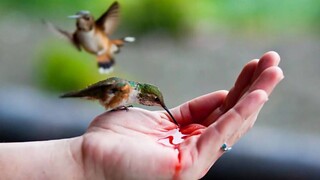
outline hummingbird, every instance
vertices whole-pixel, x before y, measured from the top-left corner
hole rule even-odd
[[[81,90],[67,93],[59,97],[62,98],[83,98],[91,100],[98,100],[102,106],[104,106],[107,111],[116,110],[128,110],[131,104],[137,103],[148,106],[161,106],[170,116],[175,124],[178,125],[178,123],[165,105],[163,96],[160,90],[156,86],[149,84],[136,82],[123,79],[116,77],[112,77],[105,80],[100,81],[85,88]]]
[[[119,9],[120,7],[118,2],[114,2],[96,21],[89,11],[80,11],[73,15],[69,16],[69,18],[76,18],[76,28],[75,32],[71,33],[67,31],[61,29],[48,22],[44,22],[51,30],[66,37],[74,46],[74,47],[80,51],[83,49],[89,53],[96,55],[98,63],[99,71],[101,73],[108,73],[112,72],[114,63],[115,63],[114,56],[115,54],[120,52],[120,47],[124,45],[124,43],[129,42],[134,42],[136,38],[132,37],[125,37],[121,39],[110,39],[109,37],[117,27],[119,20]]]

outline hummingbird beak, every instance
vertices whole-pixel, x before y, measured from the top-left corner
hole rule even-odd
[[[72,15],[68,16],[68,18],[76,19],[81,17],[81,15]]]
[[[170,116],[174,122],[175,124],[179,126],[179,125],[171,113],[165,105],[162,105],[162,106]]]
[[[77,13],[78,14],[68,16],[68,18],[75,18],[75,19],[79,18],[83,15],[89,15],[90,13],[91,12],[86,10],[82,10]]]

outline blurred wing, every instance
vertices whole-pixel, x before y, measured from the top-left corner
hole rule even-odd
[[[76,36],[76,35],[61,29],[55,26],[51,23],[44,20],[43,19],[43,23],[47,26],[50,31],[60,36],[61,38],[61,36],[65,38],[66,37],[74,46],[74,47],[80,51],[81,51],[81,48],[78,40]]]
[[[99,98],[103,99],[107,96],[111,94],[114,94],[118,92],[121,92],[124,86],[125,87],[127,84],[128,83],[124,80],[114,77],[112,77],[94,84],[85,89],[89,90],[98,91],[102,92],[100,93],[99,93],[101,97]]]
[[[89,86],[88,88],[92,88],[101,87],[103,86],[108,87],[121,88],[127,84],[127,81],[124,80],[116,77],[112,77],[110,78],[109,78],[105,80],[103,80]]]
[[[84,89],[78,91],[72,92],[67,93],[59,97],[62,97],[60,98],[77,97],[83,97],[91,99],[99,99],[103,100],[108,97],[108,95],[116,92],[122,89],[122,87],[126,85],[126,83],[119,83],[119,80],[116,80],[119,78],[109,78],[109,79],[101,81],[91,85]]]
[[[120,7],[118,2],[114,2],[104,14],[97,20],[96,19],[96,24],[101,28],[102,28],[107,35],[113,34],[111,33],[117,28],[119,20],[119,7]]]

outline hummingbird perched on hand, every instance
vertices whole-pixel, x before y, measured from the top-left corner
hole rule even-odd
[[[87,88],[77,91],[68,93],[61,96],[63,98],[76,97],[89,99],[94,100],[99,100],[100,104],[104,106],[107,111],[114,110],[119,110],[124,109],[128,110],[128,106],[134,103],[137,103],[148,106],[160,106],[165,109],[172,119],[177,126],[178,123],[165,105],[163,96],[159,89],[155,86],[150,84],[134,82],[115,77],[112,77],[105,80],[101,81],[87,87]]]
[[[81,52],[81,48],[92,54],[96,55],[98,63],[99,71],[101,73],[107,73],[112,72],[115,61],[113,55],[120,52],[120,47],[124,45],[125,42],[131,42],[135,41],[135,37],[126,37],[119,39],[111,40],[109,37],[116,28],[118,24],[119,18],[119,7],[120,7],[118,2],[114,2],[105,13],[104,13],[96,21],[89,11],[80,11],[73,15],[68,18],[76,18],[76,31],[73,33],[68,32],[59,28],[48,22],[45,22],[50,29],[61,34],[69,39],[72,44]]]

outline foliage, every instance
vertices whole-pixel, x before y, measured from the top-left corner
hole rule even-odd
[[[160,31],[175,36],[185,32],[186,28],[196,26],[198,22],[205,21],[213,26],[217,24],[222,24],[238,31],[277,31],[281,31],[286,27],[290,30],[294,31],[307,30],[312,30],[316,27],[320,26],[318,22],[320,11],[320,0],[262,0],[258,1],[254,0],[204,0],[198,1],[168,0],[141,0],[137,1],[129,0],[118,0],[121,5],[122,28],[134,35],[142,35],[149,32]],[[59,19],[80,10],[86,9],[91,11],[96,16],[98,16],[107,9],[114,0],[80,0],[76,1],[54,0],[30,0],[23,2],[16,0],[2,0],[2,4],[1,9],[6,11],[1,14],[13,11],[24,13],[28,16],[35,16],[43,18],[53,17]]]
[[[62,47],[51,43],[48,47],[48,44],[39,57],[39,59],[36,64],[35,74],[36,78],[41,86],[47,90],[56,91],[67,91],[80,89],[85,87],[102,79],[106,79],[108,75],[99,75],[97,67],[95,57],[83,52],[84,53],[77,52],[75,49]],[[114,74],[110,74],[109,76]]]
[[[166,33],[175,36],[179,36],[183,32],[185,27],[184,10],[185,1],[179,0],[171,1],[173,0],[164,0],[160,1],[150,0],[141,0],[139,1],[130,1],[130,3],[126,4],[127,7],[123,13],[125,27],[129,29],[129,31],[135,34],[141,35],[154,32]]]
[[[258,1],[250,0],[240,0],[235,3],[235,1],[227,0],[218,0],[214,1],[214,7],[218,7],[215,14],[217,20],[224,23],[229,25],[232,28],[248,31],[252,31],[252,29],[262,32],[271,31],[280,32],[284,30],[289,33],[292,32],[296,33],[296,32],[308,30],[313,29],[314,25],[314,18],[319,18],[318,16],[320,9],[320,1],[316,0],[284,0],[280,1],[274,0],[262,0]]]

